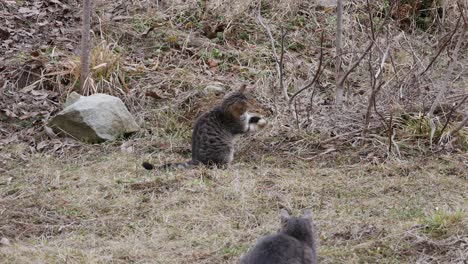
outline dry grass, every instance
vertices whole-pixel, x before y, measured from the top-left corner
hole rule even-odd
[[[448,156],[412,159],[405,161],[390,161],[376,165],[346,162],[341,155],[311,162],[300,162],[279,157],[273,153],[261,154],[252,153],[249,161],[238,160],[229,170],[199,168],[194,170],[159,173],[146,172],[140,167],[141,159],[154,149],[145,138],[135,138],[131,143],[137,153],[120,152],[117,144],[88,147],[84,152],[63,159],[37,154],[26,164],[19,166],[0,177],[1,208],[0,235],[11,239],[12,245],[0,247],[0,257],[6,263],[30,263],[34,262],[61,263],[235,263],[241,254],[246,252],[259,236],[275,232],[278,226],[277,211],[284,207],[295,213],[312,207],[319,232],[318,252],[322,263],[395,263],[413,263],[418,260],[445,263],[456,263],[467,257],[466,244],[468,225],[466,211],[466,161],[463,156]],[[187,154],[178,155],[169,149],[152,155],[154,161],[184,160]],[[186,144],[188,140],[180,140],[173,148]]]

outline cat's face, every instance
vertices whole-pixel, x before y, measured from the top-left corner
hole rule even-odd
[[[245,91],[245,86],[242,86],[240,89],[225,96],[223,100],[221,105],[225,113],[227,113],[236,119],[238,119],[247,111],[249,104],[249,100],[247,95]]]

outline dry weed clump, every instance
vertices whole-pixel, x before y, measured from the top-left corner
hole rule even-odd
[[[91,85],[87,86],[87,90],[79,92],[84,95],[97,93],[107,93],[113,95],[125,95],[128,91],[128,87],[125,81],[126,75],[123,66],[121,55],[121,48],[115,43],[109,43],[103,39],[99,43],[91,46],[90,59],[90,81]],[[66,58],[62,61],[54,65],[54,69],[50,72],[45,74],[46,78],[54,79],[59,86],[60,93],[66,95],[80,87],[79,83],[80,73],[80,67],[79,58]]]

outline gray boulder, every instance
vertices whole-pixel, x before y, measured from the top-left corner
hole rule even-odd
[[[108,140],[114,140],[119,137],[137,132],[140,128],[120,98],[104,94],[96,94],[89,96],[81,96],[74,92],[69,95],[65,104],[65,108],[49,121],[49,125],[53,128],[57,129],[66,133],[77,139],[91,143],[102,142]]]

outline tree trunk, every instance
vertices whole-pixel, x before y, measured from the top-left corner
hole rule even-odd
[[[90,30],[91,18],[92,0],[83,0],[83,25],[82,29],[81,48],[81,64],[80,79],[81,91],[84,92],[88,84],[87,78],[89,77],[89,70],[90,48]]]

